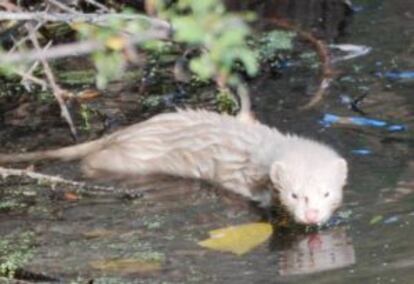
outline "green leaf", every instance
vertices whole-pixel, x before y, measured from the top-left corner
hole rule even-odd
[[[245,68],[248,75],[253,76],[257,74],[258,70],[258,65],[257,54],[253,51],[245,49],[239,51],[239,58],[243,64]]]
[[[181,41],[191,43],[198,43],[202,42],[205,35],[205,33],[197,20],[193,17],[187,16],[189,17],[181,17],[173,19],[172,23],[175,31],[176,31],[175,36],[174,36],[177,41]]]
[[[211,78],[212,78],[215,73],[216,70],[215,65],[211,59],[209,55],[203,55],[190,61],[190,69],[195,73],[202,79],[205,80]]]
[[[107,83],[111,80],[120,78],[124,72],[124,64],[125,66],[124,58],[122,54],[118,52],[98,52],[93,55],[94,60],[97,71],[96,80],[96,84],[99,89],[102,89],[106,87]]]

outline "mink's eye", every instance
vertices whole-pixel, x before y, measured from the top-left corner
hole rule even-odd
[[[330,193],[328,192],[327,191],[324,195],[325,198],[329,197]]]
[[[297,199],[299,197],[294,193],[291,194],[291,195],[293,199]]]

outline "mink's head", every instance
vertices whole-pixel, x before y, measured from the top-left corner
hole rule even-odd
[[[347,175],[347,162],[329,147],[312,141],[307,141],[307,143],[293,143],[289,146],[290,150],[284,152],[285,154],[272,164],[270,171],[270,178],[274,187],[278,192],[279,198],[281,202],[291,214],[297,222],[309,225],[316,224],[321,224],[327,221],[342,202],[343,188],[346,183]]]

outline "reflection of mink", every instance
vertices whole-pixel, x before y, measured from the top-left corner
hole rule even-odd
[[[0,154],[0,163],[30,161],[46,159],[56,159],[67,160],[82,159],[82,169],[90,177],[126,178],[142,175],[163,174],[207,180],[219,184],[227,189],[249,198],[268,204],[272,199],[270,193],[275,189],[281,202],[298,222],[308,224],[323,223],[342,202],[342,188],[345,184],[347,173],[346,161],[329,147],[314,141],[292,135],[284,135],[277,130],[255,121],[246,122],[239,118],[205,111],[181,110],[175,113],[161,114],[141,123],[136,124],[97,140],[54,150],[15,154]],[[266,191],[270,184],[271,191]]]

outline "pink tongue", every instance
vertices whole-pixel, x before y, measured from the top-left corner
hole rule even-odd
[[[323,242],[322,239],[319,234],[316,234],[309,236],[308,241],[308,246],[311,251],[314,251],[321,250]]]

